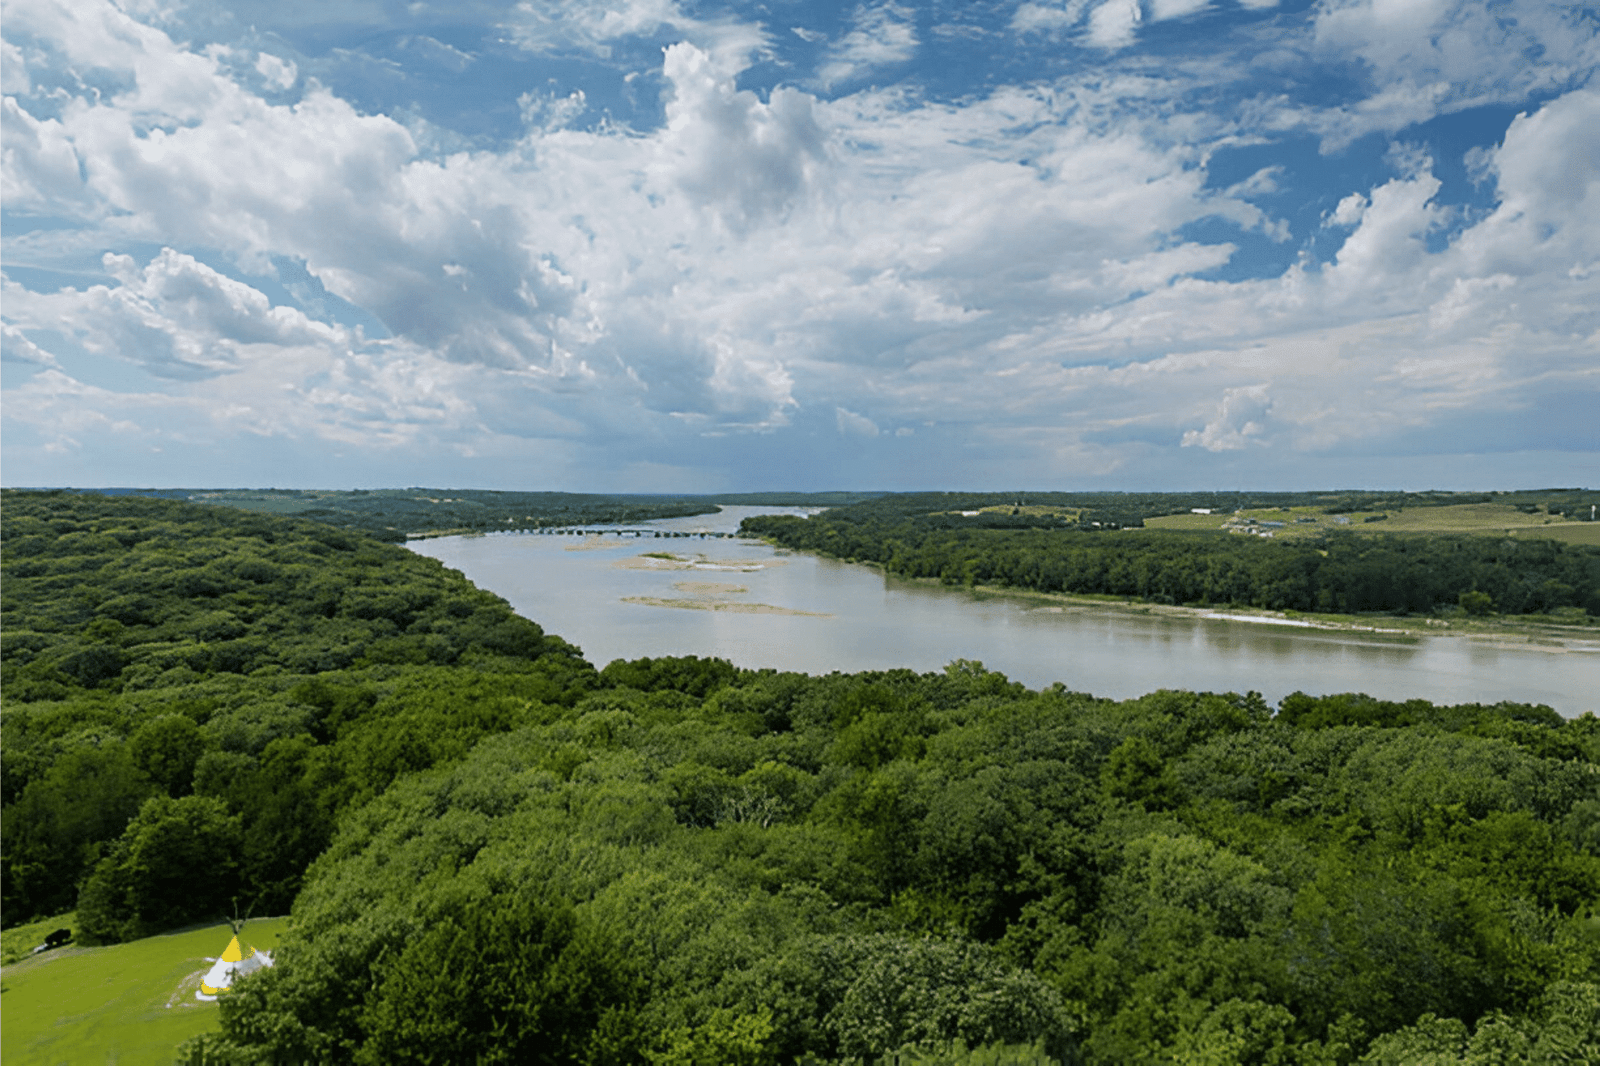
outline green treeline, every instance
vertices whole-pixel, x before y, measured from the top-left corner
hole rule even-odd
[[[1583,522],[1591,519],[1591,507],[1600,503],[1600,491],[1573,488],[1487,492],[1332,490],[1284,492],[1230,491],[1150,492],[924,492],[875,494],[859,500],[841,500],[827,505],[848,508],[848,520],[887,523],[910,521],[931,528],[1139,528],[1147,518],[1186,513],[1201,507],[1220,514],[1242,509],[1312,507],[1326,514],[1413,509],[1488,503],[1503,504],[1529,514],[1537,512]],[[982,516],[961,517],[958,512],[988,509]]]
[[[1270,1063],[1594,1061],[1600,1053],[1600,720],[1517,704],[1451,706],[1295,694],[1274,711],[1255,695],[1161,692],[1119,703],[1056,687],[1035,693],[969,661],[932,674],[787,675],[698,658],[618,661],[601,669],[430,559],[311,523],[159,501],[8,493],[4,496],[4,921],[78,908],[80,929],[109,941],[249,908],[296,918],[277,964],[222,1002],[222,1031],[183,1048],[184,1063],[518,1062],[680,1064],[874,1061],[892,1051],[923,1063]]]
[[[512,492],[465,489],[412,488],[373,490],[126,489],[106,490],[103,494],[121,497],[152,497],[234,508],[257,513],[306,518],[385,541],[402,542],[410,535],[475,533],[637,521],[712,513],[717,507],[708,498],[550,492]]]
[[[1018,528],[969,528],[942,514],[884,518],[880,509],[867,505],[828,511],[812,519],[763,515],[745,520],[741,530],[788,547],[879,564],[899,576],[939,579],[948,584],[992,584],[1043,592],[1116,595],[1169,604],[1233,605],[1305,611],[1426,613],[1458,605],[1510,614],[1545,613],[1572,607],[1600,616],[1600,549],[1532,538],[1516,539],[1461,535],[1387,535],[1379,539],[1340,531],[1309,541],[1275,542],[1203,531],[1125,529],[1112,533],[1045,527],[1023,516],[996,516]]]
[[[149,497],[200,503],[266,514],[302,517],[388,542],[402,542],[409,536],[517,531],[638,522],[715,513],[720,503],[777,506],[842,506],[870,498],[873,494],[838,492],[804,493],[755,493],[702,496],[499,491],[468,489],[411,488],[366,490],[213,489],[112,489],[95,494],[123,497]]]

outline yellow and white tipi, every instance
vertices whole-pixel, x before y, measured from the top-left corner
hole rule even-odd
[[[274,965],[270,953],[249,948],[247,955],[242,948],[236,930],[222,954],[202,979],[196,998],[203,1001],[214,1001],[220,993],[228,990],[236,979],[249,973]]]

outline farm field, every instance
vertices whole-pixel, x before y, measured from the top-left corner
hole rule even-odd
[[[1586,523],[1566,523],[1531,529],[1524,532],[1519,531],[1519,535],[1530,535],[1558,540],[1569,544],[1595,546],[1600,546],[1600,521]]]
[[[117,945],[92,948],[70,946],[7,965],[0,977],[4,1026],[0,1033],[0,1056],[8,1066],[170,1066],[179,1043],[218,1027],[217,1004],[199,1002],[193,997],[200,977],[227,945],[231,932],[224,923]],[[288,925],[288,918],[249,921],[240,942],[258,949],[274,950]]]
[[[1080,519],[1083,513],[1083,508],[1066,507],[1053,505],[1017,504],[990,504],[968,510],[962,509],[947,511],[940,513],[955,515],[992,515],[1009,516],[1016,515],[1034,517],[1057,517],[1072,520]]]
[[[1335,528],[1371,534],[1399,533],[1444,533],[1549,537],[1573,544],[1600,545],[1600,523],[1571,521],[1541,512],[1525,513],[1506,503],[1478,503],[1330,515],[1313,506],[1247,509],[1235,513],[1169,515],[1145,519],[1146,528],[1184,530],[1219,530],[1241,526],[1246,518],[1258,522],[1283,522],[1284,526],[1271,530],[1277,539],[1294,539],[1319,535]]]
[[[1551,538],[1570,544],[1600,546],[1600,522],[1579,522],[1541,512],[1525,513],[1508,504],[1482,503],[1386,511],[1384,521],[1368,523],[1362,521],[1362,516],[1352,516],[1352,527],[1367,533],[1440,533]]]
[[[1321,535],[1333,529],[1346,530],[1360,526],[1364,519],[1380,512],[1363,512],[1330,516],[1314,505],[1247,509],[1234,512],[1203,514],[1188,513],[1145,518],[1145,528],[1177,530],[1227,530],[1252,528],[1245,521],[1284,523],[1281,527],[1270,529],[1276,539],[1296,539]]]

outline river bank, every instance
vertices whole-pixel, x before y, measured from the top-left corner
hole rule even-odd
[[[1600,653],[1600,626],[1591,621],[1567,623],[1541,617],[1444,618],[1415,616],[1354,615],[1208,606],[1169,605],[1113,596],[1037,592],[990,585],[975,585],[967,590],[977,599],[1003,599],[1034,604],[1031,609],[1050,612],[1074,610],[1271,625],[1406,638],[1453,636],[1505,647],[1517,647],[1553,651],[1579,651]],[[950,588],[934,578],[894,579],[933,588]]]
[[[1600,621],[1586,616],[1567,621],[1549,616],[1473,616],[1463,613],[1454,617],[1377,614],[1362,615],[1241,607],[1164,604],[1115,595],[1044,592],[998,585],[951,586],[936,578],[913,578],[896,575],[876,561],[854,559],[835,560],[870,569],[887,580],[929,589],[964,589],[977,600],[1001,600],[1034,605],[1031,609],[1053,613],[1063,611],[1101,611],[1114,614],[1222,621],[1382,636],[1399,639],[1447,636],[1466,638],[1489,646],[1558,652],[1573,651],[1600,653]],[[792,553],[832,559],[829,555],[784,547],[766,538],[757,538],[780,555]]]
[[[964,587],[976,599],[1001,599],[1030,604],[1030,610],[1048,613],[1095,610],[1134,615],[1206,620],[1302,628],[1404,639],[1454,635],[1498,647],[1515,647],[1554,652],[1576,651],[1600,653],[1600,627],[1594,619],[1584,618],[1568,622],[1545,616],[1470,616],[1463,613],[1456,617],[1336,614],[1260,608],[1163,604],[1109,595],[1040,592],[986,584]],[[714,562],[702,555],[688,556],[677,553],[653,552],[615,562],[613,566],[646,569],[762,569],[762,564]],[[889,573],[881,564],[869,561],[839,560],[875,571],[888,580],[931,589],[957,589],[935,578],[907,578]],[[780,557],[790,553],[830,558],[823,554],[787,549],[763,540]],[[780,558],[763,565],[783,565]]]
[[[1458,626],[1428,626],[1423,619],[1295,617],[1285,613],[1129,603],[1125,597],[1075,597],[907,580],[829,556],[774,547],[755,538],[726,539],[703,547],[627,538],[594,550],[568,551],[572,538],[510,536],[436,539],[412,544],[508,600],[517,611],[576,645],[594,662],[680,655],[720,657],[741,667],[818,674],[896,669],[937,672],[956,659],[976,660],[1033,689],[1056,684],[1110,698],[1130,698],[1162,687],[1214,692],[1258,690],[1271,704],[1296,691],[1318,694],[1361,691],[1380,699],[1422,698],[1441,704],[1508,700],[1548,704],[1569,717],[1600,708],[1600,629],[1478,629],[1470,639],[1427,639],[1462,635]],[[749,512],[733,511],[710,520],[672,519],[673,526],[735,527]]]

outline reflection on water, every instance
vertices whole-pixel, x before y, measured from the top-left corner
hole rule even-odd
[[[410,545],[507,599],[517,611],[579,646],[597,666],[616,658],[691,654],[724,657],[741,666],[819,673],[902,667],[935,671],[954,659],[975,659],[1036,689],[1058,681],[1072,689],[1120,699],[1160,688],[1261,692],[1274,703],[1290,692],[1362,691],[1388,699],[1423,697],[1438,702],[1515,700],[1547,703],[1568,716],[1600,708],[1600,650],[1556,653],[1491,645],[1457,637],[1403,638],[1201,618],[1077,608],[1041,609],[1036,601],[988,597],[889,578],[871,569],[731,539],[607,538],[605,545],[574,552],[575,537],[522,535],[434,539]],[[655,550],[738,565],[738,591],[711,588],[697,592],[713,609],[717,602],[764,605],[778,610],[685,609],[653,605],[650,600],[684,600],[679,584],[694,570],[618,566]],[[745,515],[780,509],[727,507],[721,515],[648,522],[653,530],[732,531]]]

